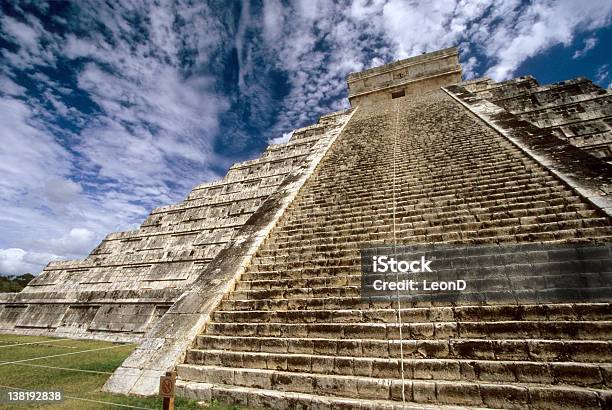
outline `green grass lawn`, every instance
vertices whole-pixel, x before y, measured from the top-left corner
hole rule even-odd
[[[33,336],[0,335],[0,385],[20,389],[52,391],[62,390],[65,398],[60,404],[40,404],[16,405],[0,403],[0,409],[38,408],[43,409],[94,409],[131,408],[129,406],[148,409],[161,409],[161,398],[143,398],[105,393],[101,391],[102,386],[111,374],[135,348],[136,344],[117,344],[99,341],[63,339]],[[199,409],[197,402],[176,398],[175,409]],[[234,408],[214,405],[206,408],[218,410]],[[0,390],[13,390],[0,386]],[[97,403],[92,401],[100,401],[106,403]]]

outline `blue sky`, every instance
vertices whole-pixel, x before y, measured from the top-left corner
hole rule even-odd
[[[84,257],[108,232],[136,228],[153,207],[180,201],[195,184],[220,178],[232,163],[257,156],[268,143],[286,140],[291,130],[315,122],[321,114],[347,107],[345,78],[348,73],[452,45],[460,46],[465,79],[486,76],[501,80],[532,73],[543,84],[585,75],[607,88],[612,82],[612,69],[610,57],[612,2],[604,0],[578,1],[367,1],[181,1],[66,1],[1,1],[0,29],[0,274],[38,273],[51,259]]]

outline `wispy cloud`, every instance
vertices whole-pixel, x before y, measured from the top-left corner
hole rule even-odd
[[[597,70],[595,74],[595,81],[598,83],[602,84],[608,79],[609,79],[610,72],[609,74],[609,68],[610,68],[609,64],[603,64],[597,68]]]
[[[42,266],[46,265],[49,261],[61,259],[63,257],[57,255],[41,253],[29,252],[19,248],[11,248],[7,249],[0,249],[0,272],[5,275],[15,275],[22,274],[26,272],[37,272],[40,268]]]
[[[582,49],[576,50],[572,58],[575,59],[580,58],[584,56],[592,49],[596,46],[597,42],[597,38],[593,37],[589,37],[584,40],[584,44]]]
[[[497,18],[504,17],[501,23],[494,25],[490,17],[486,18],[484,22],[493,25],[493,29],[486,29],[482,31],[483,37],[478,39],[485,45],[484,49],[487,56],[492,59],[493,64],[485,73],[498,80],[509,78],[522,62],[556,45],[561,44],[567,47],[571,44],[576,33],[593,30],[609,25],[612,14],[612,3],[604,0],[597,0],[579,3],[569,0],[560,1],[537,1],[525,8],[515,7],[508,7],[508,14],[492,16]]]
[[[284,133],[279,137],[273,138],[269,140],[270,144],[277,144],[284,143],[290,140],[293,135],[294,132],[292,131]]]

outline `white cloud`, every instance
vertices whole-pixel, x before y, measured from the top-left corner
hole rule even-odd
[[[282,136],[270,139],[269,142],[271,144],[278,144],[285,143],[289,141],[293,135],[294,131],[292,129],[292,131],[285,133],[282,134]]]
[[[595,82],[602,84],[609,76],[609,64],[604,64],[600,66],[597,69],[595,76]]]
[[[69,179],[61,178],[57,176],[50,176],[43,180],[43,184],[41,191],[42,196],[45,200],[46,205],[53,210],[63,210],[76,201],[83,192],[83,188],[80,184]]]
[[[11,79],[5,75],[0,74],[0,92],[4,93],[11,96],[20,96],[27,92],[25,88],[17,84]]]
[[[44,30],[40,22],[34,17],[28,19],[26,23],[19,21],[11,16],[2,16],[0,19],[0,31],[4,33],[7,40],[17,45],[20,48],[15,52],[4,50],[2,53],[6,59],[15,67],[24,68],[33,68],[34,65],[54,65],[56,60],[55,53],[58,51],[56,47],[59,37]]]
[[[477,58],[472,56],[466,61],[462,63],[462,74],[464,79],[467,80],[477,77],[476,68],[478,66],[478,62]]]
[[[283,8],[280,0],[271,0],[263,3],[263,18],[264,16],[263,25],[264,35],[267,42],[270,43],[277,41],[282,33],[284,22]]]
[[[291,87],[289,94],[284,98],[277,122],[270,130],[270,135],[275,136],[286,133],[297,126],[305,125],[324,113],[346,107],[344,97],[346,92],[345,77],[349,72],[361,70],[366,67],[367,60],[363,52],[364,48],[374,48],[375,37],[369,38],[368,22],[359,19],[370,11],[357,7],[353,10],[360,18],[345,18],[344,14],[350,12],[331,2],[322,2],[314,3],[305,1],[292,3],[290,7],[282,7],[280,3],[271,2],[265,6],[262,31],[264,43],[258,51],[265,56],[268,63],[288,73]],[[324,51],[319,43],[324,35],[328,49]]]
[[[465,52],[470,49],[470,42],[493,62],[485,73],[497,80],[507,79],[527,59],[557,44],[570,45],[576,32],[589,31],[608,25],[612,14],[612,2],[601,0],[587,2],[538,0],[526,5],[516,0],[453,1],[449,0],[438,0],[423,2],[406,2],[399,0],[390,0],[382,6],[382,22],[371,25],[380,29],[394,46],[394,59],[402,58],[454,45],[464,45]],[[587,40],[584,53],[593,47],[593,40]],[[378,15],[368,10],[367,17],[375,20]],[[471,76],[476,73],[466,70]]]
[[[455,43],[465,29],[463,21],[455,17],[455,1],[437,1],[417,3],[406,2],[399,0],[392,0],[383,6],[384,25],[389,39],[394,43],[396,48],[395,57],[403,58],[442,48]]]
[[[96,244],[89,241],[88,248],[83,246],[85,239],[83,229],[99,232],[98,237],[117,223],[108,223],[115,217],[105,213],[105,208],[97,199],[84,195],[82,185],[70,178],[75,171],[75,157],[57,141],[39,115],[42,109],[39,105],[6,95],[0,97],[0,123],[2,127],[2,144],[4,149],[0,150],[0,172],[3,176],[0,180],[0,224],[3,234],[0,240],[1,257],[0,274],[38,273],[49,260],[86,254]],[[74,224],[88,222],[89,228],[74,229]],[[15,95],[23,94],[23,90],[8,87]],[[102,214],[102,220],[94,220]]]
[[[217,176],[204,168],[219,162],[213,153],[211,143],[218,129],[218,115],[229,107],[225,98],[211,91],[212,79],[202,75],[185,78],[181,75],[177,44],[180,40],[173,29],[169,9],[154,7],[151,28],[153,34],[151,43],[137,44],[119,40],[112,46],[99,34],[88,40],[69,39],[70,53],[73,57],[94,56],[97,63],[89,63],[79,75],[78,84],[104,111],[81,133],[85,137],[79,147],[80,153],[98,167],[101,176],[112,178],[119,182],[140,185],[172,181],[183,186],[185,191],[199,181],[195,178],[208,179]],[[133,35],[133,29],[117,15],[102,16],[119,39]],[[181,160],[196,163],[205,169],[193,176],[193,169],[177,168],[176,163]],[[158,58],[157,53],[163,54],[163,58]]]
[[[594,48],[597,43],[597,38],[593,37],[588,38],[584,40],[584,45],[582,49],[576,50],[572,58],[575,59],[580,58],[587,54],[590,50]]]
[[[555,2],[543,1],[536,2],[525,9],[515,10],[511,13],[511,18],[504,22],[491,33],[490,40],[486,43],[485,50],[487,56],[494,60],[495,64],[485,73],[497,80],[510,78],[521,63],[530,58],[557,44],[570,45],[576,32],[595,30],[609,24],[612,13],[612,2],[597,0],[587,2],[577,2],[565,0]]]
[[[382,58],[378,57],[373,57],[367,67],[370,68],[377,67],[385,64],[385,62]]]
[[[29,25],[23,23],[9,16],[5,16],[0,19],[2,29],[11,39],[22,47],[32,50],[36,50],[38,47],[39,36],[36,30]]]
[[[100,238],[97,237],[96,233],[86,228],[73,228],[65,235],[59,238],[55,238],[51,240],[51,248],[56,250],[64,255],[80,255],[88,253],[93,249]]]
[[[42,266],[46,265],[51,260],[55,260],[60,258],[59,256],[51,254],[32,253],[19,248],[10,248],[6,249],[0,249],[0,274],[7,275],[18,275],[26,273],[31,273],[35,274],[39,272]]]
[[[10,97],[1,97],[0,102],[0,123],[2,127],[2,143],[4,148],[0,153],[0,172],[3,176],[0,180],[0,200],[7,200],[19,197],[24,191],[33,192],[40,192],[46,179],[51,175],[55,175],[59,178],[64,178],[70,171],[71,167],[69,155],[65,149],[55,141],[54,137],[37,125],[29,106],[20,100]]]

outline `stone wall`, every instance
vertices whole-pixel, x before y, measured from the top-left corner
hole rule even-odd
[[[548,85],[542,86],[531,76],[526,76],[498,83],[488,79],[480,79],[462,83],[467,90],[507,110],[521,119],[528,121],[539,128],[549,130],[560,139],[566,140],[571,144],[584,150],[594,156],[608,162],[612,162],[612,94],[607,90],[603,89],[585,78],[578,78]]]

